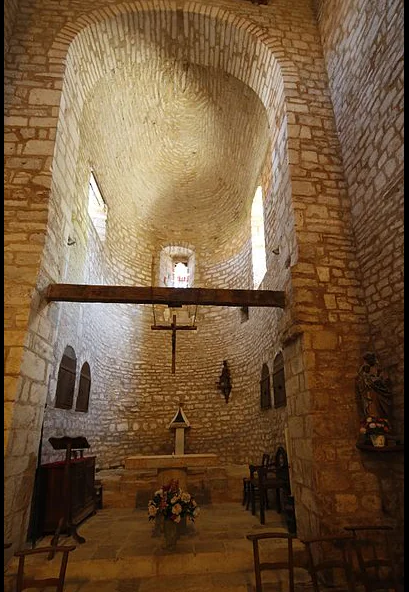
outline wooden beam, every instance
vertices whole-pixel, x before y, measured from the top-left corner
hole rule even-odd
[[[165,304],[169,306],[194,305],[205,305],[239,307],[245,306],[254,307],[272,307],[285,308],[285,293],[281,291],[257,290],[240,290],[197,288],[178,288],[96,285],[68,284],[50,284],[45,291],[45,297],[47,301],[118,303],[149,304]]]

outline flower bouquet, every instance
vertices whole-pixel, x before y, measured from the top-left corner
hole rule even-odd
[[[187,518],[193,521],[199,515],[200,510],[194,498],[188,493],[181,490],[178,481],[172,480],[169,484],[162,486],[154,495],[148,504],[148,520],[163,521],[163,530],[165,537],[167,548],[174,548],[178,535],[178,525],[182,520]]]
[[[391,429],[389,422],[386,418],[379,418],[368,416],[363,421],[361,425],[360,432],[371,440],[374,446],[385,446],[385,439]]]

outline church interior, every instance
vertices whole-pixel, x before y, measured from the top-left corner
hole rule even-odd
[[[241,554],[204,564],[208,579],[195,587],[166,580],[166,590],[261,591],[240,580],[224,581],[218,570],[253,569],[252,543],[245,537],[261,527],[296,534],[295,542],[342,532],[352,525],[386,526],[390,531],[398,581],[403,584],[403,451],[404,433],[403,340],[403,0],[59,0],[4,0],[5,144],[4,253],[5,260],[4,521],[5,571],[16,567],[17,553],[56,533],[50,544],[65,544],[64,526],[77,547],[69,556],[65,590],[73,592],[161,592],[159,573],[184,575],[181,536],[177,572],[154,571],[148,507],[156,489],[176,482],[196,499],[202,513],[195,523],[204,548],[225,536],[227,512]],[[128,527],[135,529],[132,559],[142,574],[109,587],[95,566],[85,587],[74,582],[76,560],[90,563],[93,535],[119,541]],[[259,467],[267,453],[277,472],[284,458],[288,485],[263,503],[263,470],[249,475],[249,465]],[[286,495],[281,517],[276,512],[281,494]]]

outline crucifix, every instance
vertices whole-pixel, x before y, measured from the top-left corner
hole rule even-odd
[[[152,330],[172,330],[172,374],[175,374],[175,369],[176,347],[176,332],[179,330],[197,330],[197,327],[194,325],[177,325],[176,320],[176,314],[173,314],[172,321],[171,325],[151,325]]]

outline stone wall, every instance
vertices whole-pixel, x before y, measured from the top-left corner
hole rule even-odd
[[[403,359],[403,151],[403,1],[399,0],[356,3],[352,0],[340,3],[324,1],[318,3],[317,11],[333,106],[342,152],[346,182],[351,201],[352,225],[356,241],[356,252],[369,323],[366,349],[375,351],[391,379],[393,391],[392,427],[397,438],[402,439],[404,414]],[[403,457],[395,455],[387,460],[364,458],[365,465],[376,477],[381,485],[383,506],[385,515],[403,525]]]
[[[22,0],[22,8],[7,58],[6,133],[6,395],[10,438],[6,450],[6,537],[17,544],[24,536],[44,403],[48,392],[46,431],[85,430],[103,464],[116,463],[131,452],[170,452],[171,440],[166,429],[181,395],[192,427],[187,440],[187,451],[218,452],[225,463],[251,461],[283,441],[283,429],[288,421],[299,534],[331,530],[359,515],[364,518],[381,516],[379,485],[368,473],[355,446],[358,425],[354,399],[354,378],[369,331],[356,257],[351,215],[319,34],[309,2],[280,0],[272,8],[227,0],[214,3],[188,3],[177,13],[172,4],[129,3],[95,0],[84,6],[75,2],[57,15],[47,0],[35,6]],[[238,310],[205,309],[198,316],[199,331],[178,336],[177,385],[170,374],[170,339],[168,333],[150,332],[151,315],[141,307],[109,305],[45,304],[40,292],[49,281],[151,285],[153,259],[165,244],[179,240],[195,246],[197,280],[203,287],[251,287],[249,209],[260,174],[265,197],[267,274],[260,288],[286,290],[286,310],[251,309],[249,321],[242,323]],[[135,109],[124,72],[149,81],[141,66],[149,57],[155,64],[167,62],[170,50],[176,72],[173,88],[185,91],[204,79],[207,95],[215,88],[213,118],[223,133],[202,146],[208,163],[202,186],[190,185],[191,160],[186,159],[183,183],[171,175],[178,151],[167,147],[159,160],[169,199],[155,204],[137,178],[129,175],[155,136],[141,130],[142,145],[121,139],[121,113],[129,124]],[[93,382],[89,415],[55,410],[52,405],[59,360],[66,344],[75,347],[80,366],[85,359],[90,363]],[[271,366],[277,352],[283,350],[289,393],[288,409],[264,411],[259,410],[259,380],[263,361]],[[97,174],[109,208],[106,242],[101,249],[86,214],[87,175],[90,167],[102,164]],[[234,388],[228,405],[215,387],[223,358],[228,360]],[[151,155],[145,162],[147,179],[153,180],[159,169]],[[250,110],[246,118],[231,120],[236,107]],[[190,207],[201,195],[204,205],[193,215]],[[124,92],[108,93],[123,76]],[[243,131],[253,152],[239,142]],[[260,132],[267,144],[253,142]],[[260,104],[270,130],[267,137]],[[231,80],[227,96],[220,90]],[[100,118],[109,126],[104,136]],[[76,238],[76,245],[68,246],[69,236]],[[118,97],[115,108],[106,99]],[[182,199],[180,184],[190,200]]]
[[[9,48],[9,42],[12,32],[13,27],[16,17],[18,5],[18,0],[5,0],[4,5],[4,57],[7,52]]]
[[[202,307],[197,314],[198,333],[177,334],[177,374],[170,376],[171,333],[152,333],[153,312],[151,307],[131,307],[99,305],[60,304],[51,306],[58,310],[57,344],[45,420],[42,459],[46,461],[62,455],[52,451],[47,438],[66,433],[86,433],[99,467],[118,466],[131,454],[171,453],[173,449],[173,436],[166,428],[181,398],[193,426],[187,444],[188,452],[207,450],[220,453],[221,462],[239,462],[243,459],[256,460],[246,437],[252,428],[239,411],[247,394],[251,371],[234,379],[236,395],[227,408],[216,387],[222,360],[233,355],[232,374],[238,373],[240,362],[235,360],[237,347],[234,343],[241,316],[235,312]],[[53,206],[56,214],[52,219],[64,219],[77,244],[63,248],[69,256],[62,281],[98,283],[102,276],[104,283],[150,285],[151,261],[159,258],[161,246],[176,237],[173,228],[181,215],[179,210],[167,214],[167,224],[157,215],[145,215],[143,209],[149,196],[149,173],[143,179],[147,187],[143,199],[136,195],[136,206],[116,189],[120,180],[111,179],[109,173],[113,153],[118,151],[123,139],[112,132],[108,146],[104,135],[109,119],[103,116],[104,105],[115,87],[119,96],[130,87],[129,80],[147,81],[168,72],[168,63],[154,63],[141,71],[119,70],[118,77],[107,86],[100,81],[96,92],[91,85],[92,100],[85,96],[84,111],[79,111],[78,91],[79,81],[70,73],[77,71],[75,64],[80,58],[72,57],[73,65],[63,89],[63,102],[71,106],[69,118],[60,126],[56,144],[56,170],[66,170],[67,155],[76,163],[75,171],[68,171],[73,178],[71,198],[73,214],[63,211],[56,197],[61,194],[69,202],[62,175],[54,177]],[[219,71],[208,70],[203,73],[202,80],[209,93],[208,104],[221,100],[228,115],[223,126],[241,130],[241,143],[251,161],[244,169],[250,172],[249,181],[242,175],[240,184],[248,187],[244,210],[247,218],[233,236],[230,226],[216,234],[209,229],[215,220],[208,216],[206,232],[197,218],[202,215],[189,204],[190,197],[183,195],[183,201],[191,212],[191,225],[197,237],[185,230],[179,236],[195,247],[196,286],[249,288],[250,282],[250,228],[249,219],[252,190],[267,147],[267,121],[261,103],[237,80],[224,74],[221,81]],[[86,416],[73,410],[67,411],[53,408],[59,360],[67,343],[78,353],[78,368],[88,356],[93,372],[90,410]],[[87,214],[87,194],[89,163],[93,163],[108,209],[106,240],[103,248],[98,242]],[[252,439],[263,442],[260,433],[266,432],[269,447],[274,446],[266,423],[263,429],[254,431]],[[162,96],[173,95],[165,76],[158,88]],[[188,87],[183,97],[185,104],[189,95],[197,111],[195,88]],[[246,367],[259,373],[258,360],[250,353]],[[158,324],[163,322],[164,306],[154,309]],[[91,48],[79,43],[81,58]],[[213,244],[205,243],[205,236],[212,236]],[[222,214],[229,219],[233,212],[227,211]],[[138,129],[137,122],[125,127]],[[92,63],[92,55],[86,55],[87,63]],[[53,253],[62,248],[54,243]],[[237,443],[237,434],[242,434],[242,440]],[[59,234],[57,228],[51,237]]]

